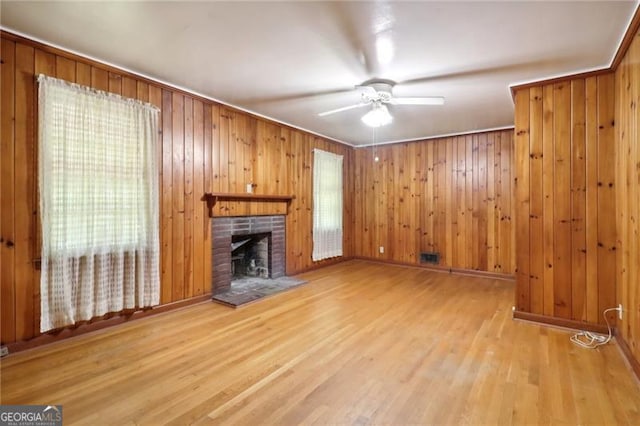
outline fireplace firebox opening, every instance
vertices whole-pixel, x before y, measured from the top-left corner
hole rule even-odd
[[[246,235],[238,235],[232,236],[231,247],[231,285],[233,285],[233,281],[240,278],[249,277],[271,278],[270,269],[270,248],[271,232]]]

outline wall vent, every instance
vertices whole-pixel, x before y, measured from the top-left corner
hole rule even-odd
[[[438,264],[440,259],[440,254],[436,252],[424,252],[420,253],[420,263],[423,263]]]

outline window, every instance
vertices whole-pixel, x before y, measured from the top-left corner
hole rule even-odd
[[[153,106],[45,76],[39,76],[39,181],[42,230],[41,316],[41,332],[111,312],[159,304],[159,252],[157,167],[156,150],[158,110]]]
[[[343,156],[316,149],[314,149],[313,184],[313,249],[312,260],[316,261],[337,256],[342,256],[343,224]]]

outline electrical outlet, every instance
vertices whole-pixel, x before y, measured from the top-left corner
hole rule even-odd
[[[619,304],[618,307],[618,317],[621,321],[623,318],[623,309],[622,304]]]
[[[379,253],[382,254],[384,253],[384,246],[380,246],[379,249]]]
[[[3,357],[8,355],[9,353],[7,346],[2,346],[0,349],[0,357]]]

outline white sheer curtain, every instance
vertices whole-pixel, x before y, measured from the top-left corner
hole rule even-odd
[[[150,105],[41,75],[39,80],[39,183],[42,230],[41,315],[41,332],[46,331],[112,312],[159,304],[159,245],[157,157],[155,153],[158,129],[158,109]]]
[[[339,256],[343,254],[342,244],[343,238],[343,156],[317,149],[314,149],[313,182],[313,248],[312,257],[313,261]]]

